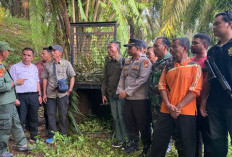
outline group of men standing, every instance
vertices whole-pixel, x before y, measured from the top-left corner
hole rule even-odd
[[[151,51],[147,52],[147,58],[142,51],[143,41],[136,39],[130,39],[128,44],[124,45],[128,50],[128,54],[130,58],[126,60],[118,59],[120,46],[118,42],[111,42],[108,49],[110,59],[106,63],[102,88],[103,104],[107,99],[107,93],[109,97],[113,95],[115,100],[120,103],[114,103],[111,97],[109,100],[111,107],[112,112],[115,123],[117,141],[112,146],[123,148],[124,152],[129,154],[140,149],[138,143],[140,133],[144,147],[140,156],[164,157],[171,139],[175,142],[175,146],[178,152],[179,156],[188,157],[202,157],[202,142],[204,145],[204,156],[209,157],[226,157],[228,150],[228,132],[232,135],[232,93],[231,89],[232,85],[232,72],[231,68],[232,64],[232,11],[227,11],[216,15],[213,24],[213,29],[214,35],[220,39],[219,43],[207,50],[210,44],[210,37],[202,33],[197,34],[193,37],[191,47],[189,40],[183,37],[179,38],[173,38],[171,44],[168,38],[164,37],[157,37],[153,45],[153,53],[159,58],[155,61],[151,59]],[[205,60],[207,60],[207,56],[213,60],[216,66],[206,68]],[[189,53],[190,47],[192,53],[197,55],[189,59]],[[151,137],[151,121],[153,126],[153,134],[151,139]],[[129,142],[125,145],[127,136]],[[116,52],[114,57],[110,54]],[[222,82],[219,77],[223,77]],[[126,127],[126,134],[124,132]],[[220,75],[217,70],[221,73]]]
[[[23,48],[21,57],[22,61],[12,66],[9,72],[3,63],[7,58],[11,49],[8,43],[4,42],[0,42],[0,116],[0,156],[3,157],[13,156],[12,153],[7,152],[7,146],[10,134],[12,134],[14,139],[16,142],[19,151],[23,151],[32,150],[27,145],[27,141],[24,132],[24,128],[30,132],[30,141],[35,143],[38,133],[38,112],[40,104],[44,106],[44,112],[46,128],[48,131],[48,137],[45,142],[50,143],[53,141],[54,132],[57,131],[56,122],[56,112],[59,111],[59,130],[62,134],[67,135],[68,128],[67,117],[69,102],[68,97],[73,88],[75,79],[74,80],[75,72],[70,62],[61,58],[63,51],[62,47],[60,45],[56,45],[44,48],[41,54],[42,60],[36,63],[36,65],[32,64],[32,60],[34,59],[34,51],[30,48]],[[69,86],[65,92],[60,92],[58,88],[57,80],[63,79],[67,81],[69,77]]]

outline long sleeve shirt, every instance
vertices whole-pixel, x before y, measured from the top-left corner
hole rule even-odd
[[[160,78],[159,85],[159,90],[163,90],[167,91],[168,99],[171,104],[176,106],[187,94],[189,92],[191,92],[195,97],[199,96],[202,88],[202,71],[200,65],[196,64],[197,63],[190,64],[191,60],[189,58],[187,61],[180,63],[174,62],[174,67],[169,70],[166,73],[167,65],[164,69]],[[186,115],[195,115],[197,114],[196,107],[196,98],[193,101],[186,105],[181,109],[181,114]],[[165,105],[163,100],[161,107],[161,112],[164,113],[169,113],[169,112]]]
[[[115,60],[111,59],[108,61],[107,61],[105,66],[103,80],[101,88],[102,96],[107,96],[114,97],[116,96],[116,92],[118,84],[120,77],[121,72],[123,67],[122,62],[122,57],[120,56],[118,56]]]
[[[14,102],[16,98],[14,89],[11,85],[11,84],[13,81],[10,76],[10,75],[7,70],[5,66],[4,66],[2,62],[0,62],[0,105],[8,104]]]
[[[120,79],[116,93],[117,94],[124,90],[128,95],[129,96],[125,98],[128,100],[143,100],[148,99],[148,86],[147,81],[150,74],[152,65],[148,58],[146,56],[142,55],[141,55],[139,59],[135,59],[135,60],[130,59],[126,60],[124,67],[121,73]]]
[[[18,63],[13,65],[10,70],[10,73],[14,81],[21,78],[22,79],[28,79],[26,80],[25,80],[23,85],[19,86],[16,86],[16,93],[21,93],[36,92],[38,91],[37,87],[37,83],[39,83],[38,71],[37,67],[33,64],[31,64],[28,66],[27,66],[21,62]]]

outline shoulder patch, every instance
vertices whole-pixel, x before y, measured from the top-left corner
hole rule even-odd
[[[149,60],[145,59],[147,60],[143,60],[144,64],[144,68],[148,68],[149,66]]]
[[[125,64],[130,64],[130,60],[128,60],[130,59],[126,60]]]
[[[228,55],[231,56],[232,56],[232,48],[231,46],[228,50]]]
[[[3,77],[3,71],[4,70],[0,69],[0,77]]]
[[[134,61],[136,62],[134,63],[139,63],[141,61],[138,59]]]

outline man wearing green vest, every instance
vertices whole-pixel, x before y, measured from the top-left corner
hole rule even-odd
[[[24,132],[20,123],[17,111],[14,103],[16,99],[15,91],[14,90],[14,86],[22,85],[23,84],[25,79],[21,78],[17,80],[14,82],[11,77],[7,69],[3,64],[3,61],[7,59],[10,50],[14,50],[10,48],[8,43],[0,41],[0,157],[9,157],[13,156],[13,154],[8,152],[7,150],[7,146],[9,139],[10,134],[12,133],[12,135],[15,141],[19,151],[25,151],[29,150]]]

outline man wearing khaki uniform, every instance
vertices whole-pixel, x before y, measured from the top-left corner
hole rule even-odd
[[[68,97],[73,88],[74,84],[75,78],[74,79],[75,74],[74,70],[70,62],[61,58],[63,51],[62,47],[59,45],[55,45],[48,48],[52,50],[52,54],[53,60],[50,61],[46,63],[44,69],[42,77],[43,79],[43,95],[44,93],[43,99],[46,104],[47,102],[47,110],[49,129],[48,139],[46,139],[46,143],[51,143],[53,141],[53,137],[54,133],[51,131],[57,131],[56,126],[56,112],[58,107],[59,117],[59,123],[60,131],[61,133],[66,135],[68,130],[67,117],[69,102],[69,97]],[[57,80],[70,78],[69,88],[67,92],[66,93],[62,93],[58,91],[57,86],[57,82],[55,78],[54,68],[54,66],[56,70]]]
[[[130,142],[128,147],[123,151],[126,153],[131,153],[139,150],[138,139],[139,141],[139,132],[140,130],[142,140],[144,147],[142,154],[140,156],[146,155],[150,146],[151,142],[150,122],[149,117],[151,111],[149,106],[148,97],[148,89],[147,80],[149,76],[151,69],[151,64],[149,60],[146,56],[141,53],[141,49],[143,42],[140,40],[134,39],[130,39],[129,44],[123,46],[128,47],[128,54],[132,57],[126,61],[123,70],[122,70],[116,94],[119,94],[119,98],[125,99],[124,110],[125,123],[129,137]]]

